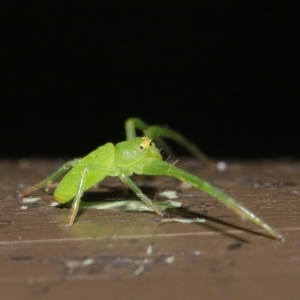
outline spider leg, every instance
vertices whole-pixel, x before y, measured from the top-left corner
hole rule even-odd
[[[71,210],[68,223],[67,222],[67,226],[71,227],[73,224],[76,216],[78,212],[80,201],[84,191],[84,185],[86,178],[87,168],[85,168],[82,173],[81,175],[82,175],[79,182],[77,192],[75,196],[73,201]]]
[[[64,164],[57,170],[44,180],[37,184],[19,193],[19,196],[22,197],[47,185],[52,182],[58,178],[70,169],[80,162],[81,159],[75,159],[73,160],[68,162]]]
[[[129,177],[122,173],[119,176],[122,182],[123,182],[130,187],[141,200],[147,205],[152,208],[155,213],[162,217],[163,217],[163,213],[159,210],[147,196],[142,193],[142,192],[138,187]]]
[[[209,160],[207,156],[201,151],[200,151],[196,145],[184,137],[183,135],[176,131],[166,128],[159,126],[153,125],[155,126],[150,126],[141,120],[137,118],[129,118],[125,123],[126,139],[128,140],[132,139],[136,137],[136,130],[143,131],[144,135],[157,142],[167,153],[172,154],[172,152],[169,146],[164,140],[165,138],[172,140],[176,142],[192,154],[202,160],[208,162]]]

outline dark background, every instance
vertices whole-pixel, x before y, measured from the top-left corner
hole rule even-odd
[[[69,2],[69,4],[32,6],[25,4],[5,7],[1,43],[1,134],[0,158],[18,158],[39,156],[50,157],[74,157],[83,156],[98,146],[109,141],[116,142],[124,140],[124,120],[135,115],[152,124],[166,125],[181,132],[194,141],[211,157],[224,158],[249,158],[300,157],[299,136],[299,18],[290,4],[261,4],[229,2],[212,4],[210,0],[199,4],[163,2],[144,1],[139,3],[121,3],[99,4]]]

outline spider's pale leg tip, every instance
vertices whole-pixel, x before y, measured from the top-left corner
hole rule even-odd
[[[163,219],[165,215],[165,214],[161,212],[159,215],[161,219]]]
[[[67,228],[71,228],[73,225],[74,221],[70,219],[66,225]]]
[[[17,193],[16,193],[18,198],[22,198],[26,195],[29,194],[30,191],[29,188],[28,189],[21,191],[17,191]]]
[[[272,234],[273,238],[274,238],[282,242],[285,242],[285,238],[281,234],[277,232],[273,232]]]

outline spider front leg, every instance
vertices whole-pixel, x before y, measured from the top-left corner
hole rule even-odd
[[[129,186],[135,193],[145,204],[153,209],[153,211],[161,217],[163,217],[163,213],[159,210],[147,196],[142,193],[142,192],[130,178],[124,174],[120,174],[119,177],[121,180],[123,182]]]
[[[68,223],[67,224],[68,227],[71,227],[73,224],[76,216],[78,212],[79,207],[81,198],[83,194],[84,190],[84,186],[86,179],[87,168],[85,168],[82,173],[81,176],[78,186],[78,189],[73,201],[71,210]]]
[[[216,198],[226,206],[240,216],[243,220],[247,219],[250,220],[265,230],[268,234],[274,238],[284,241],[283,236],[276,231],[267,224],[243,205],[228,195],[206,181],[181,169],[162,161],[153,160],[152,163],[148,162],[148,164],[144,166],[140,172],[140,174],[151,175],[165,175],[174,177],[182,181],[186,182],[199,189]]]
[[[166,128],[159,126],[153,125],[155,126],[149,126],[141,120],[137,118],[129,118],[125,123],[126,138],[128,140],[132,139],[136,137],[136,130],[139,130],[143,132],[145,137],[146,136],[158,143],[168,153],[173,153],[168,145],[164,140],[164,138],[172,140],[176,142],[192,154],[200,159],[204,161],[209,161],[208,157],[201,151],[199,149],[196,145],[187,139],[181,134],[177,131]]]
[[[136,138],[136,130],[140,130],[140,131],[144,132],[145,129],[149,127],[148,124],[147,124],[140,119],[138,118],[131,118],[126,120],[125,125],[126,140],[130,140]],[[151,138],[150,136],[149,138]]]
[[[44,180],[41,182],[19,193],[19,196],[22,197],[31,193],[32,192],[37,190],[48,185],[49,184],[54,181],[66,172],[77,164],[82,160],[80,159],[75,159],[73,160],[68,162],[64,164],[57,170]]]

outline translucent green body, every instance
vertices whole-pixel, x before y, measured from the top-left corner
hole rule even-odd
[[[86,156],[65,175],[54,192],[54,196],[59,203],[65,203],[74,198],[78,190],[78,186],[82,178],[82,174],[86,172],[82,190],[85,191],[98,183],[107,176],[119,176],[123,174],[130,177],[133,173],[141,174],[140,170],[142,170],[144,166],[151,162],[150,159],[163,160],[158,150],[149,138],[144,137],[142,138],[135,138],[131,140],[118,143],[115,147],[112,143],[108,143],[98,148]]]

